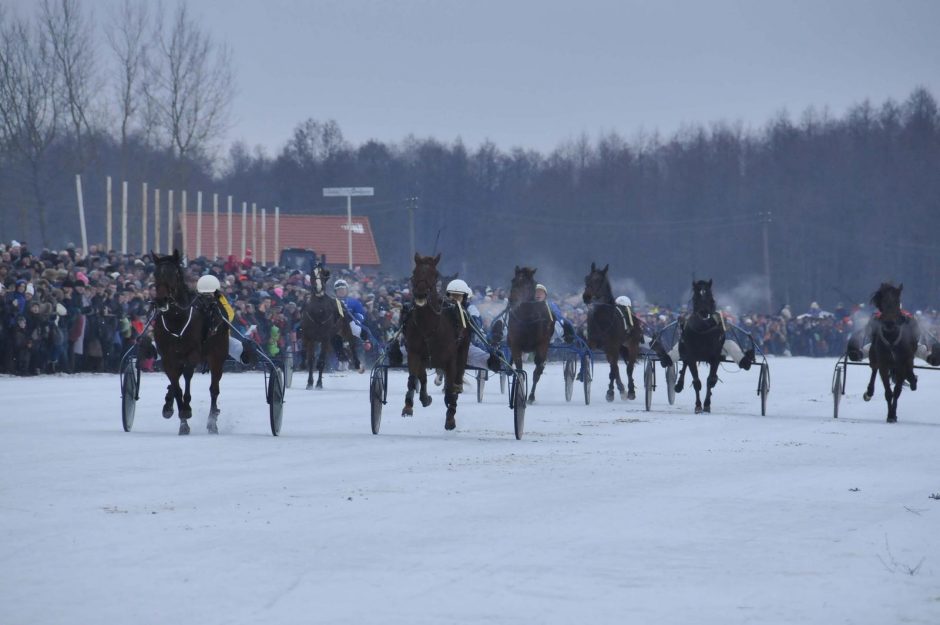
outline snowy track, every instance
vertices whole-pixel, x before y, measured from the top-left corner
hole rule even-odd
[[[867,404],[861,400],[866,370],[853,369],[838,420],[832,420],[832,359],[773,359],[768,417],[760,417],[756,372],[721,371],[711,414],[693,415],[690,387],[669,407],[661,385],[649,413],[642,409],[642,367],[637,367],[638,401],[605,403],[606,365],[596,366],[592,405],[565,401],[561,365],[550,365],[538,388],[538,403],[527,408],[525,439],[514,440],[512,418],[496,379],[489,380],[484,404],[476,404],[472,383],[459,401],[456,432],[444,432],[443,397],[435,386],[433,405],[403,420],[404,375],[392,371],[380,436],[369,433],[368,375],[327,376],[324,391],[305,391],[302,371],[287,394],[281,438],[271,437],[260,374],[226,375],[222,380],[220,437],[205,434],[209,377],[195,378],[193,435],[177,437],[178,420],[160,418],[165,377],[145,373],[133,432],[122,432],[117,375],[0,380],[0,624],[290,623],[652,623],[701,624],[758,623],[940,623],[940,501],[929,496],[940,492],[940,376],[921,375],[920,390],[900,397],[898,425],[887,425],[881,391]]]

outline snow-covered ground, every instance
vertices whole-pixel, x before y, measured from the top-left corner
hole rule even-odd
[[[324,391],[306,391],[299,373],[287,395],[282,436],[271,437],[260,374],[227,375],[222,382],[220,436],[205,434],[209,377],[196,377],[192,436],[178,437],[177,422],[159,416],[166,379],[145,374],[133,432],[122,432],[117,376],[0,378],[0,624],[295,623],[532,623],[778,624],[783,623],[940,623],[940,501],[930,496],[940,493],[940,376],[924,372],[919,391],[901,396],[899,424],[887,425],[881,391],[870,404],[860,400],[867,371],[852,367],[840,418],[833,420],[830,386],[833,360],[773,359],[768,417],[760,416],[756,372],[722,371],[711,415],[693,415],[691,388],[670,408],[661,387],[648,414],[641,401],[605,403],[601,366],[597,366],[592,405],[564,401],[561,367],[551,365],[526,416],[526,438],[516,442],[505,398],[491,381],[483,405],[470,392],[461,398],[456,432],[444,432],[442,395],[411,419],[400,418],[405,379],[394,372],[380,436],[370,434],[367,375],[329,375]]]

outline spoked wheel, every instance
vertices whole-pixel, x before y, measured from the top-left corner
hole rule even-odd
[[[130,357],[122,373],[121,387],[122,395],[122,421],[124,432],[130,432],[134,422],[139,382],[136,366],[136,359]]]
[[[833,417],[838,419],[839,413],[839,407],[842,394],[844,387],[844,376],[843,378],[844,365],[840,363],[836,365],[832,381],[831,389],[833,397]]]
[[[573,394],[573,389],[577,371],[577,362],[573,357],[565,361],[564,372],[565,394],[566,401],[571,401]]]
[[[766,364],[762,364],[760,372],[759,386],[758,390],[761,400],[761,415],[766,417],[767,398],[770,390],[769,373],[769,368]]]
[[[650,412],[652,401],[653,391],[655,387],[655,364],[652,360],[647,359],[644,366],[644,378],[645,400],[645,410]]]
[[[280,432],[282,424],[282,418],[285,388],[285,381],[282,371],[274,366],[269,379],[268,394],[269,411],[271,431],[273,436],[278,436]]]
[[[382,378],[378,371],[373,371],[370,387],[371,421],[372,434],[376,435],[379,433],[381,424],[383,393],[384,391]]]
[[[478,370],[476,375],[477,381],[477,399],[478,403],[482,403],[484,394],[484,389],[485,383],[488,378],[488,372],[484,370]]]
[[[592,378],[591,362],[588,356],[584,355],[581,359],[581,364],[583,375],[584,394],[585,404],[590,405],[591,393],[590,391]]]
[[[511,384],[511,390],[513,394],[513,401],[514,431],[516,440],[521,440],[524,430],[524,420],[527,401],[527,386],[524,372],[517,372]]]
[[[677,376],[676,365],[672,364],[667,368],[665,376],[667,387],[667,392],[668,402],[670,405],[674,405],[676,397],[675,384],[676,384]]]
[[[293,350],[289,350],[285,352],[284,359],[284,371],[285,387],[290,388],[292,383],[293,371]]]

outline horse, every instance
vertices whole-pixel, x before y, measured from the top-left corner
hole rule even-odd
[[[327,354],[334,340],[346,339],[349,343],[354,367],[360,372],[364,372],[354,346],[354,338],[347,319],[348,314],[338,299],[326,293],[325,288],[329,280],[330,272],[319,263],[312,269],[310,294],[303,311],[302,322],[302,333],[308,372],[307,390],[313,388],[313,358],[318,344],[320,348],[316,363],[318,375],[316,385],[317,389],[323,389],[322,376]]]
[[[622,399],[634,400],[636,396],[633,372],[640,353],[639,347],[643,340],[643,331],[639,319],[630,315],[625,315],[615,302],[607,274],[609,265],[599,270],[592,261],[590,273],[585,277],[585,288],[582,298],[585,304],[590,305],[587,321],[587,340],[590,348],[603,350],[610,366],[609,385],[606,395],[608,403],[614,400],[614,384],[616,384]],[[618,360],[622,357],[626,364],[628,386],[626,390],[621,379]]]
[[[197,365],[206,365],[211,373],[210,393],[211,403],[207,426],[208,433],[218,434],[217,418],[220,413],[217,402],[224,361],[228,354],[229,327],[221,321],[216,302],[209,298],[197,296],[186,285],[178,249],[171,255],[163,256],[150,252],[155,264],[154,277],[156,296],[153,302],[156,312],[153,325],[155,342],[163,361],[163,368],[169,381],[162,414],[167,420],[174,415],[173,402],[176,401],[180,420],[179,435],[190,434],[188,420],[192,416],[190,387],[191,379]],[[185,381],[185,390],[180,387],[179,378],[182,374]]]
[[[554,316],[547,302],[535,302],[535,278],[536,268],[522,267],[516,266],[514,276],[511,283],[507,313],[508,343],[513,364],[516,369],[522,369],[522,357],[524,353],[534,353],[535,365],[532,386],[527,402],[532,405],[535,401],[535,390],[544,369],[550,343],[554,330]],[[502,335],[501,325],[494,321],[493,335]]]
[[[681,392],[684,386],[684,378],[687,369],[691,369],[696,398],[695,413],[710,412],[712,390],[718,380],[717,369],[723,358],[722,352],[725,340],[726,327],[723,319],[717,311],[712,291],[712,279],[693,281],[692,288],[692,309],[690,314],[682,323],[682,328],[679,340],[679,355],[682,362],[682,367],[675,386],[676,392]],[[697,362],[706,362],[709,366],[709,373],[706,381],[707,387],[704,406],[700,398],[701,384],[697,367]]]
[[[872,296],[871,301],[879,311],[871,321],[871,345],[869,353],[869,364],[872,370],[871,377],[863,399],[868,402],[874,394],[875,376],[880,375],[885,391],[885,398],[888,406],[887,423],[897,423],[897,403],[905,381],[909,382],[912,392],[917,389],[917,378],[914,374],[914,356],[917,350],[919,334],[919,328],[916,319],[904,313],[901,307],[901,295],[903,284],[896,287],[890,283],[882,283],[879,288]],[[893,380],[895,389],[890,388]]]
[[[413,403],[415,390],[420,384],[419,399],[424,408],[433,402],[427,391],[427,368],[443,370],[446,413],[445,430],[453,430],[456,426],[455,418],[458,395],[462,389],[462,384],[470,342],[469,320],[462,308],[441,297],[438,291],[439,274],[437,268],[441,255],[433,257],[425,256],[416,253],[414,258],[415,264],[411,278],[414,307],[407,316],[402,328],[407,353],[409,370],[407,391],[402,416],[413,416]]]

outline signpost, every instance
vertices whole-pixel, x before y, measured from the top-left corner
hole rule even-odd
[[[340,197],[345,196],[347,199],[347,223],[348,245],[348,266],[350,270],[353,269],[352,235],[351,206],[351,198],[354,196],[374,196],[374,187],[332,187],[323,189],[323,197]]]

